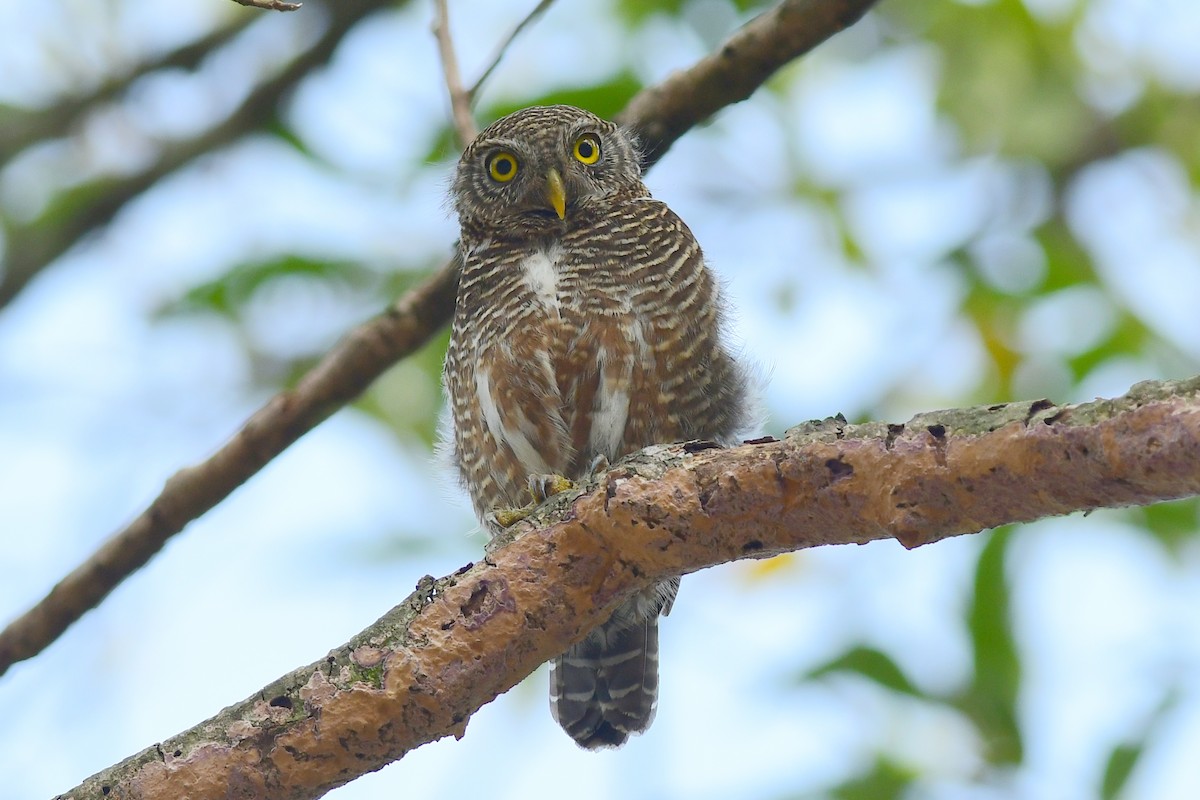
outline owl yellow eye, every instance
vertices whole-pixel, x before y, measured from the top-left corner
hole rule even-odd
[[[599,160],[601,152],[599,139],[593,134],[584,134],[575,141],[573,149],[574,155],[579,162],[589,165],[594,164]]]
[[[518,171],[518,163],[515,157],[510,153],[502,151],[489,156],[487,163],[488,174],[494,180],[503,184],[513,179]]]

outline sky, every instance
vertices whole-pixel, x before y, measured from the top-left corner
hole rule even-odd
[[[885,753],[923,773],[922,798],[1090,798],[1112,746],[1138,737],[1168,695],[1177,698],[1130,785],[1128,798],[1200,796],[1200,614],[1200,544],[1170,559],[1119,511],[1025,525],[1009,563],[1017,633],[1027,671],[1021,699],[1028,763],[982,782],[977,734],[958,714],[845,678],[800,683],[797,676],[859,642],[885,649],[923,690],[948,693],[970,678],[972,663],[961,614],[982,538],[964,537],[909,552],[892,542],[821,549],[762,564],[733,564],[689,576],[662,631],[662,695],[654,728],[621,750],[596,754],[578,751],[549,718],[545,668],[473,716],[464,739],[433,743],[327,797],[460,796],[486,786],[489,797],[774,798],[817,795]],[[0,316],[0,619],[17,615],[151,500],[173,471],[205,458],[272,394],[255,372],[275,359],[319,354],[378,308],[358,296],[285,283],[251,304],[243,332],[207,315],[159,313],[236,261],[298,251],[387,273],[442,260],[456,232],[445,198],[450,162],[423,163],[447,110],[426,4],[416,3],[360,23],[330,64],[289,99],[287,118],[322,165],[265,136],[239,142],[175,173],[37,278]],[[948,255],[967,246],[997,288],[1035,287],[1046,270],[1030,234],[1056,203],[1037,164],[966,153],[957,130],[938,112],[939,53],[919,40],[883,46],[879,19],[870,16],[755,97],[681,139],[646,180],[697,234],[732,306],[731,340],[761,378],[767,432],[836,412],[901,420],[918,411],[961,404],[988,384],[988,351],[961,308],[967,286]],[[362,411],[340,411],[177,538],[46,651],[0,677],[0,771],[12,800],[50,796],[146,746],[183,730],[345,641],[407,595],[423,574],[445,575],[477,556],[484,543],[467,505],[424,441],[396,433]],[[1070,401],[1122,394],[1134,381],[1194,373],[1200,360],[1200,228],[1194,180],[1168,153],[1143,148],[1088,167],[1061,202],[1104,283],[1037,296],[1017,323],[1018,395]],[[154,138],[186,135],[224,113],[246,88],[239,77],[303,43],[322,13],[316,3],[293,15],[263,15],[241,44],[194,75],[170,74],[139,85],[126,106],[91,122],[82,149],[59,144],[0,168],[0,201],[9,215],[31,214],[84,170],[129,170],[155,150]],[[37,104],[78,83],[117,52],[149,52],[192,37],[231,13],[221,1],[20,4],[0,3],[0,101]],[[717,0],[688,3],[688,26],[660,18],[629,36],[604,0],[558,3],[513,48],[487,87],[484,104],[605,77],[626,66],[650,82],[694,61],[738,22],[733,8]],[[1147,6],[1128,0],[1090,2],[1076,45],[1092,65],[1095,103],[1115,110],[1150,77],[1190,91],[1200,88],[1199,13],[1185,0]],[[1063,361],[1101,341],[1125,308],[1147,322],[1178,355],[1114,360],[1074,385]],[[526,9],[480,2],[451,4],[464,75],[477,75]],[[385,377],[413,403],[440,404],[437,383],[404,364]],[[1050,19],[1080,10],[1069,0],[1028,0],[1032,12]],[[870,269],[847,259],[844,224]]]

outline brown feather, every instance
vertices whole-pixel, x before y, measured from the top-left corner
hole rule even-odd
[[[453,420],[455,459],[478,515],[522,504],[529,474],[547,470],[578,479],[600,455],[612,462],[647,445],[699,438],[731,443],[748,422],[746,377],[723,345],[717,287],[691,231],[665,205],[652,199],[641,181],[635,147],[615,126],[578,109],[555,106],[522,110],[491,125],[464,152],[453,186],[462,233],[463,270],[444,375]],[[679,585],[675,579],[650,588],[624,602],[609,620],[554,661],[553,711],[560,723],[583,747],[614,746],[651,724],[657,692],[658,616],[668,610]],[[565,220],[546,209],[544,176],[550,168],[559,171],[569,194]],[[512,153],[520,166],[517,176],[502,185],[487,177],[486,160],[498,148]],[[599,136],[603,157],[593,166],[572,159],[571,142],[584,131]]]

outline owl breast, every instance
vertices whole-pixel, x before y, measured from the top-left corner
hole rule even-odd
[[[579,478],[599,455],[613,461],[650,444],[697,438],[728,438],[737,422],[732,411],[745,385],[717,340],[718,312],[714,284],[689,233],[665,207],[648,200],[638,210],[643,222],[649,209],[667,221],[657,237],[623,236],[619,223],[600,230],[577,230],[559,239],[517,249],[489,243],[467,253],[446,373],[455,422],[455,450],[477,513],[522,504],[529,475],[552,473]]]
[[[611,289],[600,299],[592,288],[586,295],[576,267],[562,247],[556,245],[529,253],[516,266],[512,278],[500,291],[514,308],[507,325],[480,325],[472,359],[466,371],[472,374],[472,390],[480,419],[458,420],[466,437],[459,437],[463,456],[482,458],[478,466],[490,470],[491,485],[474,500],[486,509],[525,502],[520,495],[530,474],[554,473],[577,478],[599,454],[615,461],[629,450],[627,430],[634,429],[653,436],[665,414],[655,413],[647,379],[654,360],[628,292]],[[643,398],[638,419],[630,419],[633,397]]]
[[[460,223],[462,271],[444,376],[452,410],[455,459],[478,516],[487,527],[500,524],[493,511],[523,506],[529,476],[550,473],[579,478],[600,455],[612,462],[646,445],[701,438],[730,444],[747,421],[746,379],[721,342],[721,309],[716,286],[691,232],[665,205],[652,199],[641,179],[636,145],[619,127],[574,107],[550,106],[525,109],[494,122],[465,150],[455,177],[454,195]],[[658,685],[658,616],[669,612],[680,581],[669,578],[632,595],[551,663],[551,700],[553,718],[584,748],[620,746],[630,735],[647,730],[655,714]]]

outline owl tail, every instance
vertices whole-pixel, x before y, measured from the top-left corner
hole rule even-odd
[[[619,613],[551,663],[551,708],[554,718],[579,745],[588,749],[621,746],[631,734],[645,731],[654,719],[658,690],[658,614],[638,622],[618,621]]]

